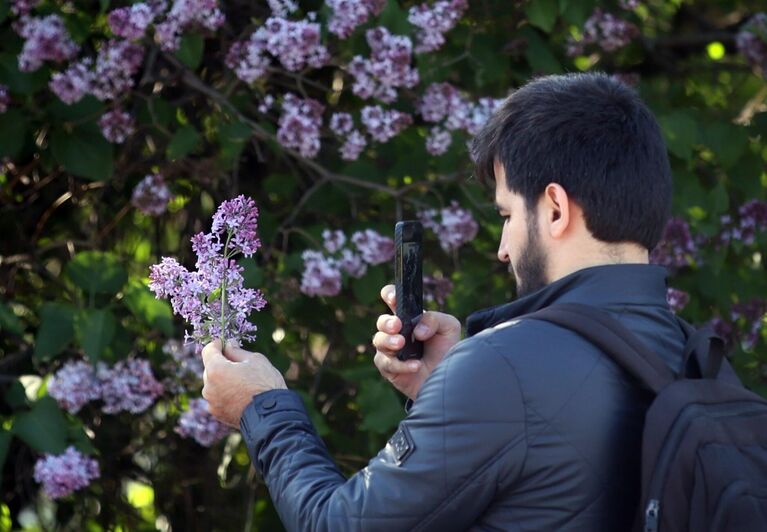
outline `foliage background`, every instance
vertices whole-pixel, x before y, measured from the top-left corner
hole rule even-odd
[[[277,115],[259,113],[257,106],[265,94],[305,93],[334,110],[357,112],[365,103],[349,91],[349,79],[340,69],[355,54],[369,54],[363,30],[381,24],[395,33],[414,36],[415,28],[407,22],[407,9],[418,2],[388,0],[385,10],[344,40],[323,32],[333,64],[292,74],[278,68],[251,87],[238,80],[222,61],[229,45],[269,17],[267,3],[230,1],[221,5],[229,22],[216,33],[188,32],[178,53],[163,52],[147,38],[147,54],[136,84],[119,102],[138,119],[138,129],[123,145],[112,145],[102,138],[95,122],[109,105],[90,97],[68,107],[47,89],[53,63],[31,73],[19,72],[16,61],[23,42],[13,30],[9,2],[0,0],[0,82],[10,88],[12,105],[0,118],[0,452],[0,529],[155,530],[278,530],[282,527],[237,435],[207,449],[173,432],[177,417],[199,390],[164,397],[143,415],[106,415],[90,404],[75,416],[63,411],[46,393],[46,380],[65,361],[82,356],[111,363],[131,355],[149,358],[158,377],[164,372],[163,342],[183,335],[183,325],[146,288],[148,267],[167,255],[193,265],[189,236],[209,229],[210,216],[220,202],[241,193],[254,197],[261,210],[260,233],[264,246],[253,259],[242,260],[249,285],[263,289],[270,306],[254,316],[260,338],[249,347],[264,353],[289,376],[289,386],[302,392],[318,428],[345,474],[357,472],[382,445],[403,414],[403,400],[375,371],[370,342],[378,315],[387,311],[377,292],[394,277],[389,264],[372,267],[362,279],[346,279],[343,291],[336,297],[308,297],[299,292],[303,249],[320,249],[322,229],[373,229],[390,236],[395,220],[414,217],[419,208],[448,206],[452,199],[471,211],[481,226],[477,237],[455,253],[445,254],[434,237],[427,242],[425,273],[449,278],[455,286],[442,309],[463,319],[472,311],[514,298],[513,282],[495,256],[501,226],[489,193],[472,180],[465,134],[456,132],[449,152],[432,157],[423,148],[429,126],[421,118],[389,143],[370,145],[357,162],[342,161],[337,154],[338,140],[324,130],[322,152],[310,161],[275,141]],[[651,0],[628,12],[615,3],[592,0],[475,0],[438,52],[414,56],[422,80],[416,88],[402,91],[394,106],[409,113],[429,83],[448,81],[474,99],[501,96],[538,74],[597,70],[631,76],[664,128],[675,177],[674,213],[689,223],[694,236],[715,237],[722,229],[720,219],[751,199],[767,200],[765,79],[738,51],[734,37],[753,14],[767,9],[766,2]],[[698,325],[718,316],[731,321],[731,306],[767,296],[764,231],[751,244],[735,241],[723,247],[703,246],[671,277],[671,285],[691,294],[682,316]],[[60,452],[70,443],[98,458],[102,477],[86,489],[54,502],[42,495],[31,474],[41,452]],[[567,55],[567,38],[578,34],[596,6],[636,23],[642,33],[627,46],[609,54],[596,48],[574,58]],[[74,40],[92,50],[109,35],[105,14],[126,2],[76,0],[64,3],[45,0],[37,10],[62,15]],[[761,313],[754,321],[734,320],[735,331],[758,328],[758,341],[746,351],[734,335],[733,360],[747,384],[767,396],[767,349]],[[152,171],[162,171],[175,195],[167,213],[156,219],[143,214],[129,204],[134,185]],[[301,13],[315,10],[323,23],[329,10],[318,1],[305,1]]]

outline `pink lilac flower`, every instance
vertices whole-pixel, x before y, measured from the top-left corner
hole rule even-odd
[[[244,287],[243,269],[232,257],[239,253],[249,257],[261,246],[257,234],[257,222],[258,210],[254,201],[241,195],[236,198],[223,202],[214,214],[211,233],[198,233],[191,238],[193,249],[197,256],[197,271],[189,272],[173,258],[163,257],[161,263],[150,267],[150,288],[159,297],[169,298],[174,312],[182,316],[192,327],[192,333],[185,333],[185,340],[203,345],[215,338],[239,340],[254,340],[257,327],[248,320],[248,315],[254,310],[261,310],[267,303],[259,290]]]
[[[431,129],[426,141],[426,151],[432,155],[440,155],[446,153],[452,142],[452,137],[449,132],[437,127]]]
[[[109,40],[99,50],[96,61],[90,92],[100,100],[111,100],[117,98],[133,87],[134,83],[133,78],[139,70],[143,61],[144,51],[142,47],[126,41],[116,40]]]
[[[414,50],[418,53],[423,53],[435,51],[443,45],[445,41],[444,34],[451,30],[462,16],[468,6],[468,0],[441,0],[432,4],[424,3],[411,7],[408,16],[408,21],[419,29],[417,37],[419,42]]]
[[[369,135],[375,140],[382,143],[386,142],[398,134],[412,123],[412,118],[409,114],[394,110],[386,110],[379,106],[367,106],[362,109],[361,114],[361,121],[366,128]]]
[[[355,278],[360,278],[365,275],[368,267],[363,258],[360,254],[355,253],[347,248],[341,251],[341,255],[338,261],[338,265],[342,271]]]
[[[448,118],[466,106],[467,100],[460,95],[458,89],[448,83],[432,83],[427,87],[422,96],[417,103],[416,108],[419,114],[428,122],[438,123]],[[457,129],[456,126],[450,129]]]
[[[332,230],[326,229],[322,231],[322,236],[324,243],[324,248],[330,253],[334,253],[340,250],[346,242],[346,238],[343,232],[339,230]]]
[[[354,127],[354,123],[351,114],[342,112],[332,114],[329,125],[330,129],[337,135],[345,135],[351,132]]]
[[[412,88],[419,83],[418,71],[411,67],[412,55],[412,41],[406,36],[391,35],[385,27],[378,27],[366,31],[366,37],[371,50],[371,56],[368,60],[359,55],[354,57],[346,68],[355,79],[352,89],[353,93],[361,98],[366,99],[373,97],[385,103],[391,103],[396,99],[397,95],[396,89],[400,87]]]
[[[354,244],[361,255],[364,261],[372,265],[380,264],[392,260],[395,251],[393,239],[384,236],[371,229],[367,229],[353,233],[351,240]]]
[[[316,100],[310,98],[301,99],[289,92],[284,98],[281,115],[278,122],[279,126],[276,139],[285,147],[297,150],[303,157],[312,158],[316,156],[320,149],[320,131],[322,124],[322,114],[325,107]]]
[[[305,250],[302,254],[302,258],[304,262],[304,269],[300,288],[303,293],[310,296],[334,296],[341,292],[342,285],[342,279],[341,272],[336,261],[332,258],[326,257],[320,252],[312,250]]]
[[[433,302],[440,306],[444,305],[447,298],[453,290],[453,284],[448,278],[442,277],[424,276],[423,281],[423,297],[425,302]]]
[[[134,4],[128,7],[124,7],[116,9],[110,12],[107,19],[112,32],[117,36],[130,40],[136,40],[141,39],[144,35],[148,26],[154,21],[156,14],[150,5],[142,2]]]
[[[367,141],[363,134],[358,130],[354,129],[347,137],[339,151],[342,159],[347,160],[357,160],[367,145]]]
[[[439,211],[435,209],[429,209],[418,212],[418,216],[424,226],[435,233],[443,250],[447,252],[457,249],[475,238],[479,227],[471,212],[460,207],[456,201],[452,201],[450,206],[443,208]]]
[[[114,109],[105,113],[99,120],[99,126],[104,137],[110,142],[119,144],[124,142],[135,130],[135,122],[131,115],[118,109]]]
[[[64,103],[71,104],[76,102],[90,92],[94,76],[91,69],[93,62],[91,58],[85,58],[80,61],[71,64],[65,71],[55,73],[49,83],[49,87],[53,93],[57,95]]]
[[[386,3],[386,0],[326,0],[325,3],[332,11],[332,15],[328,24],[329,31],[344,39],[350,36],[355,28],[365,23],[371,15],[376,16],[382,11]]]
[[[744,331],[741,341],[741,345],[744,350],[749,351],[755,347],[761,335],[767,313],[767,300],[756,298],[747,302],[733,304],[731,311],[731,318],[733,323],[742,323]]]
[[[682,219],[675,217],[669,221],[664,230],[661,240],[656,247],[650,254],[650,263],[656,264],[672,268],[680,268],[693,264],[697,253],[697,248],[691,235],[689,225]]]
[[[25,39],[22,50],[18,57],[18,63],[20,71],[36,71],[46,60],[60,63],[70,59],[76,55],[79,48],[70,37],[60,16],[54,14],[43,17],[23,17],[14,24],[14,28],[19,35]]]
[[[6,112],[10,104],[10,96],[9,91],[7,86],[0,84],[0,115]]]
[[[294,0],[268,0],[268,3],[272,12],[275,16],[284,18],[298,9],[298,3]]]
[[[63,454],[59,455],[46,454],[36,462],[34,469],[34,477],[35,481],[42,484],[43,490],[49,498],[56,499],[66,496],[77,490],[87,487],[91,482],[100,476],[99,466],[96,460],[83,455],[72,446],[69,446]]]
[[[83,361],[70,361],[65,364],[53,375],[48,384],[48,394],[56,400],[60,406],[72,414],[76,414],[85,404],[101,397],[101,387],[93,366]]]
[[[147,360],[131,358],[117,362],[111,369],[103,363],[97,364],[97,375],[101,385],[103,405],[102,409],[104,413],[112,414],[125,411],[135,414],[143,412],[153,404],[158,396],[163,393],[163,387],[155,378]]]
[[[220,422],[209,413],[207,400],[203,399],[194,399],[190,401],[189,410],[183,413],[180,417],[175,432],[186,438],[192,438],[205,447],[210,447],[232,432],[232,429]]]
[[[597,45],[605,51],[611,52],[627,46],[631,41],[639,35],[639,30],[636,25],[611,14],[603,12],[600,8],[596,8],[584,26],[582,39],[577,41],[571,38],[568,44],[567,55],[574,56],[583,54],[586,46],[591,45]]]
[[[23,17],[28,15],[34,7],[35,8],[40,2],[40,0],[11,0],[11,4],[10,9],[13,14],[19,17]]]
[[[753,68],[763,75],[767,72],[767,14],[763,13],[757,13],[751,17],[748,21],[736,35],[736,45],[739,51]]]
[[[670,308],[673,312],[677,313],[681,312],[684,308],[689,302],[689,294],[681,290],[673,288],[667,288],[666,298],[667,302]]]
[[[148,174],[133,190],[131,202],[134,206],[145,214],[152,216],[160,216],[166,211],[167,205],[171,198],[171,192],[161,174]]]
[[[174,51],[179,48],[182,34],[185,30],[191,27],[198,27],[213,31],[218,29],[225,23],[225,17],[219,8],[217,0],[174,0],[170,10],[165,21],[155,26],[155,35],[163,51]]]

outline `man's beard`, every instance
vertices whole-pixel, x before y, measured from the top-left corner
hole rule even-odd
[[[509,269],[515,278],[517,286],[517,297],[522,297],[538,290],[548,284],[546,273],[547,257],[545,251],[542,247],[538,235],[538,225],[535,211],[528,211],[527,241],[525,246],[521,251],[519,261],[515,268],[510,264]]]

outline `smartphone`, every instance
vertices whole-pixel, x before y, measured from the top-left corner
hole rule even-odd
[[[403,348],[397,352],[397,358],[403,361],[416,358],[420,359],[423,355],[423,342],[415,340],[413,332],[423,313],[422,245],[423,227],[419,221],[400,221],[395,224],[395,277],[396,299],[396,314],[402,322],[402,328],[400,332],[405,338],[405,343]]]

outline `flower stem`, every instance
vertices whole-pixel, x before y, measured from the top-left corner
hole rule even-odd
[[[225,337],[225,319],[226,301],[227,275],[229,258],[228,251],[228,246],[233,232],[228,231],[227,238],[224,248],[223,254],[224,252],[225,265],[223,275],[221,291],[221,329],[220,336],[222,348],[222,352],[224,351],[226,338]]]

